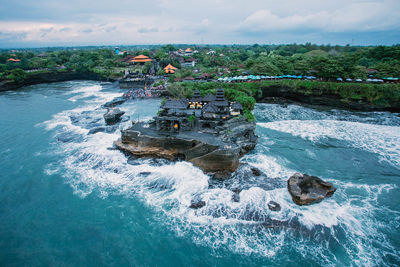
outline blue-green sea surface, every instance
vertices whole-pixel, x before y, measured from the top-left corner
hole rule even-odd
[[[190,163],[128,157],[113,147],[113,142],[120,137],[120,130],[130,126],[130,120],[148,121],[157,113],[161,100],[151,99],[135,100],[121,104],[120,109],[126,112],[123,123],[104,132],[90,133],[93,128],[105,126],[103,115],[106,110],[100,106],[123,93],[116,84],[79,81],[30,86],[19,90],[0,93],[0,265],[7,266],[270,266],[400,266],[400,119],[398,114],[379,112],[359,113],[336,110],[316,110],[294,105],[257,104],[254,113],[257,119],[257,133],[260,138],[256,149],[240,160],[264,171],[268,178],[239,175],[229,181],[222,182],[214,181]],[[295,171],[317,176],[334,184],[338,188],[333,196],[316,205],[298,206],[293,203],[286,187],[286,181]],[[199,209],[189,209],[192,199],[203,199],[207,204]],[[279,212],[269,210],[267,203],[271,200],[278,202],[282,208]],[[233,187],[241,187],[239,203],[232,201]]]

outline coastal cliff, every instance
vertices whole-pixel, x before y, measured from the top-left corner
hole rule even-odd
[[[360,111],[382,111],[382,110],[394,112],[400,112],[400,104],[395,101],[395,99],[390,99],[387,101],[381,101],[381,103],[373,103],[357,96],[359,99],[346,98],[338,94],[327,92],[323,90],[317,90],[301,89],[295,90],[287,86],[282,85],[273,85],[269,86],[264,86],[260,88],[260,93],[256,98],[257,103],[284,102],[295,102],[308,105],[317,106],[321,106]]]
[[[70,71],[68,72],[46,72],[34,73],[30,74],[20,82],[16,82],[5,80],[0,82],[0,91],[14,90],[24,86],[39,84],[44,83],[58,82],[74,80],[84,80],[107,81],[113,81],[113,79],[104,77],[100,75],[93,72],[82,72]]]

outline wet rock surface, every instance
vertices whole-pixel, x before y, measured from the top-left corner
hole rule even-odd
[[[115,124],[121,121],[121,117],[126,113],[118,108],[114,108],[116,109],[109,109],[103,116],[105,120],[106,124],[111,125]]]
[[[193,200],[191,201],[191,205],[188,207],[194,209],[199,209],[205,206],[206,204],[206,202],[202,200]]]
[[[247,122],[244,118],[236,117],[225,122],[222,126],[218,126],[213,133],[194,131],[188,131],[177,133],[155,131],[155,125],[151,123],[136,123],[130,128],[122,131],[121,140],[116,141],[115,145],[122,150],[130,153],[135,156],[140,157],[163,158],[171,160],[177,160],[177,159],[189,161],[207,173],[215,173],[215,177],[219,179],[225,179],[230,177],[230,173],[235,171],[239,166],[239,158],[253,149],[257,143],[258,139],[254,132],[256,126],[255,123]]]
[[[101,127],[96,127],[89,130],[88,135],[95,134],[101,132],[108,133],[112,133],[116,131],[117,127],[113,126],[99,126]]]
[[[281,208],[280,204],[274,201],[269,201],[267,205],[269,209],[269,210],[274,211],[280,211],[281,209]]]
[[[308,205],[318,203],[324,199],[332,196],[336,189],[330,182],[326,182],[319,178],[314,176],[310,176],[306,174],[296,173],[288,179],[287,183],[287,187],[290,194],[294,203],[298,205]]]

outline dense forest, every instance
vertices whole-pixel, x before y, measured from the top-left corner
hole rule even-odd
[[[231,76],[245,73],[257,75],[263,74],[270,75],[292,74],[297,75],[313,75],[322,79],[331,80],[340,77],[366,79],[370,74],[377,78],[390,77],[400,77],[400,46],[341,46],[307,44],[273,45],[256,45],[249,46],[243,45],[221,46],[189,46],[194,50],[199,52],[189,56],[197,60],[196,68],[181,68],[175,74],[171,75],[170,80],[191,76],[195,77],[206,72],[212,78],[226,75]],[[0,79],[21,80],[31,72],[40,71],[64,71],[93,72],[110,77],[118,77],[123,69],[127,64],[122,60],[127,54],[117,55],[112,47],[104,48],[93,48],[58,48],[19,50],[6,50],[0,51]],[[128,54],[134,55],[143,54],[155,59],[158,64],[158,74],[164,74],[162,68],[169,64],[180,68],[180,64],[175,56],[171,52],[188,47],[187,45],[164,45],[166,46],[130,47],[120,47],[121,50],[125,49]],[[150,69],[146,66],[140,70],[145,73]]]
[[[386,46],[336,46],[307,44],[270,45],[171,45],[119,47],[120,53],[116,53],[113,47],[49,48],[17,50],[0,50],[0,83],[29,84],[30,77],[41,74],[50,75],[64,73],[84,73],[95,74],[99,77],[115,79],[122,78],[126,71],[163,76],[169,81],[168,88],[170,95],[178,97],[190,97],[196,87],[203,95],[214,91],[219,87],[224,87],[228,99],[242,103],[245,109],[248,119],[252,119],[251,110],[264,87],[285,87],[292,91],[311,96],[326,95],[338,96],[344,102],[361,102],[379,106],[381,108],[400,108],[400,86],[397,81],[380,84],[336,82],[337,77],[364,80],[368,78],[400,77],[400,45]],[[262,75],[311,75],[317,77],[317,81],[297,80],[283,80],[263,81],[255,83],[222,83],[216,82],[219,77],[230,77],[243,74]],[[138,55],[146,55],[154,61],[143,64],[132,64],[125,59]],[[195,60],[197,64],[193,67],[182,67],[182,62],[188,59]],[[169,64],[178,68],[174,73],[166,74],[163,68]],[[186,82],[188,77],[193,81],[198,79],[204,82]],[[192,48],[190,54],[183,53],[188,47]]]

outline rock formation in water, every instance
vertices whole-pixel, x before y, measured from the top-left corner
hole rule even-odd
[[[130,128],[122,131],[121,140],[115,142],[117,147],[139,157],[146,157],[165,158],[171,160],[187,160],[207,172],[233,172],[239,167],[239,158],[253,149],[259,139],[254,132],[256,126],[255,122],[248,122],[241,114],[243,109],[239,103],[230,103],[225,100],[223,90],[219,88],[216,97],[201,98],[198,90],[191,100],[170,100],[163,104],[159,114],[151,123],[136,123]]]
[[[318,203],[324,199],[328,197],[332,196],[336,189],[330,182],[326,182],[319,178],[314,176],[310,176],[306,174],[296,173],[288,179],[287,184],[288,190],[291,196],[293,201],[298,205],[308,205]]]
[[[192,131],[168,134],[156,131],[154,123],[139,123],[135,124],[130,128],[122,131],[121,139],[115,142],[117,147],[134,155],[140,157],[146,157],[165,158],[171,160],[175,160],[179,159],[191,162],[206,172],[222,172],[226,171],[231,172],[235,171],[239,165],[239,158],[254,148],[257,142],[257,138],[254,134],[255,127],[255,123],[249,123],[243,118],[237,117],[225,122],[224,126],[219,126],[213,129],[213,133]]]
[[[112,125],[120,121],[122,116],[126,113],[125,112],[120,110],[121,109],[116,108],[114,109],[109,109],[103,116],[105,120],[106,124],[111,125]]]

